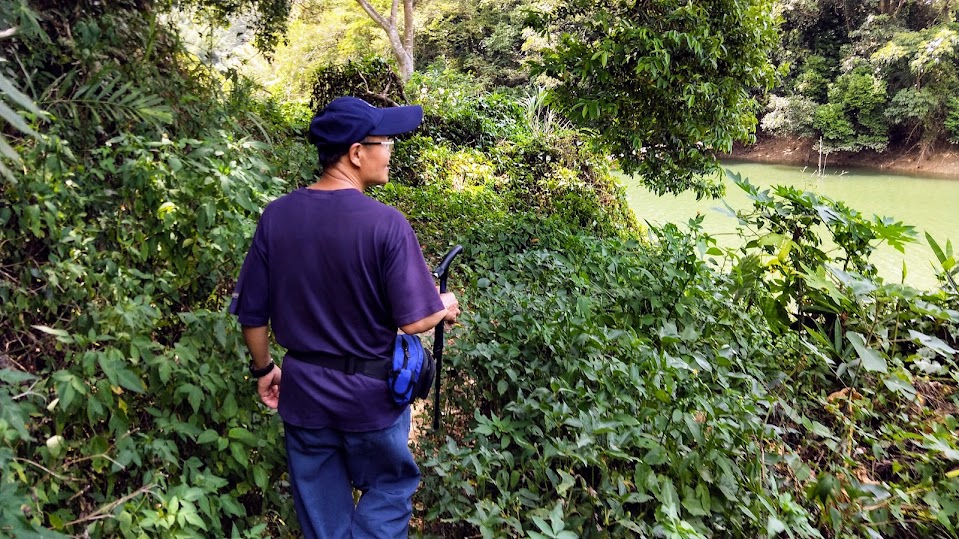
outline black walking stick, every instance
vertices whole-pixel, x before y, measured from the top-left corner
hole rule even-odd
[[[440,321],[436,327],[434,334],[433,353],[436,369],[434,395],[434,410],[433,427],[434,431],[439,429],[440,419],[440,392],[442,365],[442,354],[445,340],[444,337],[445,321]],[[439,288],[441,294],[447,292],[447,282],[449,267],[455,257],[463,251],[462,245],[455,245],[447,254],[439,265],[434,269],[433,276],[439,279],[440,283]]]

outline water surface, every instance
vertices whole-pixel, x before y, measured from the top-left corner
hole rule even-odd
[[[868,217],[872,215],[887,216],[916,227],[917,241],[906,246],[905,255],[884,244],[872,257],[883,279],[899,282],[903,280],[902,264],[905,260],[907,271],[904,282],[918,288],[934,288],[937,284],[933,262],[938,267],[934,255],[925,240],[924,232],[929,232],[944,248],[947,237],[959,242],[959,180],[898,175],[870,170],[852,170],[826,169],[823,176],[815,174],[816,170],[794,166],[736,162],[725,162],[724,167],[741,175],[757,186],[788,185],[839,200]],[[635,179],[622,175],[617,177],[626,186],[628,201],[639,220],[659,225],[669,222],[683,224],[698,213],[704,214],[704,228],[724,246],[731,247],[741,244],[736,233],[737,220],[715,209],[723,207],[722,201],[696,199],[691,193],[658,197],[640,185]],[[751,203],[743,192],[727,178],[725,202],[735,209],[748,209]]]

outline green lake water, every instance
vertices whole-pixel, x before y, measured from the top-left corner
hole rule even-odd
[[[724,167],[741,175],[757,186],[788,185],[839,200],[868,217],[872,215],[887,216],[917,228],[916,242],[906,246],[904,254],[884,244],[872,257],[884,280],[899,282],[903,280],[903,261],[907,269],[905,282],[913,287],[928,289],[937,286],[934,267],[935,258],[923,235],[928,231],[944,249],[947,238],[953,240],[955,249],[959,249],[959,190],[959,180],[897,175],[869,170],[847,170],[827,169],[822,176],[815,175],[815,168],[736,162],[725,162]],[[658,225],[669,222],[683,224],[698,213],[704,214],[704,227],[722,246],[731,247],[741,244],[736,233],[737,220],[715,209],[724,207],[721,200],[698,200],[691,194],[657,196],[641,186],[635,179],[620,174],[619,179],[626,187],[629,204],[640,221]],[[751,203],[741,189],[727,179],[725,202],[735,209],[747,209]]]

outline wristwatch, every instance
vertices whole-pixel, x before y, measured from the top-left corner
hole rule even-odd
[[[251,360],[249,366],[249,371],[250,375],[257,379],[261,378],[266,375],[270,373],[275,367],[275,363],[272,361],[266,366],[262,368],[256,369],[255,362]]]

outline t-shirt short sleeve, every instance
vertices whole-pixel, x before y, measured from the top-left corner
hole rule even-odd
[[[258,327],[268,325],[270,316],[269,307],[269,281],[268,248],[266,238],[267,219],[261,218],[258,225],[249,250],[242,266],[228,312],[237,316],[240,324],[246,326]]]
[[[400,215],[401,222],[396,226],[397,238],[388,245],[384,279],[393,318],[398,327],[415,322],[442,310],[444,307],[437,291],[429,268],[426,263],[416,236],[408,222]]]

